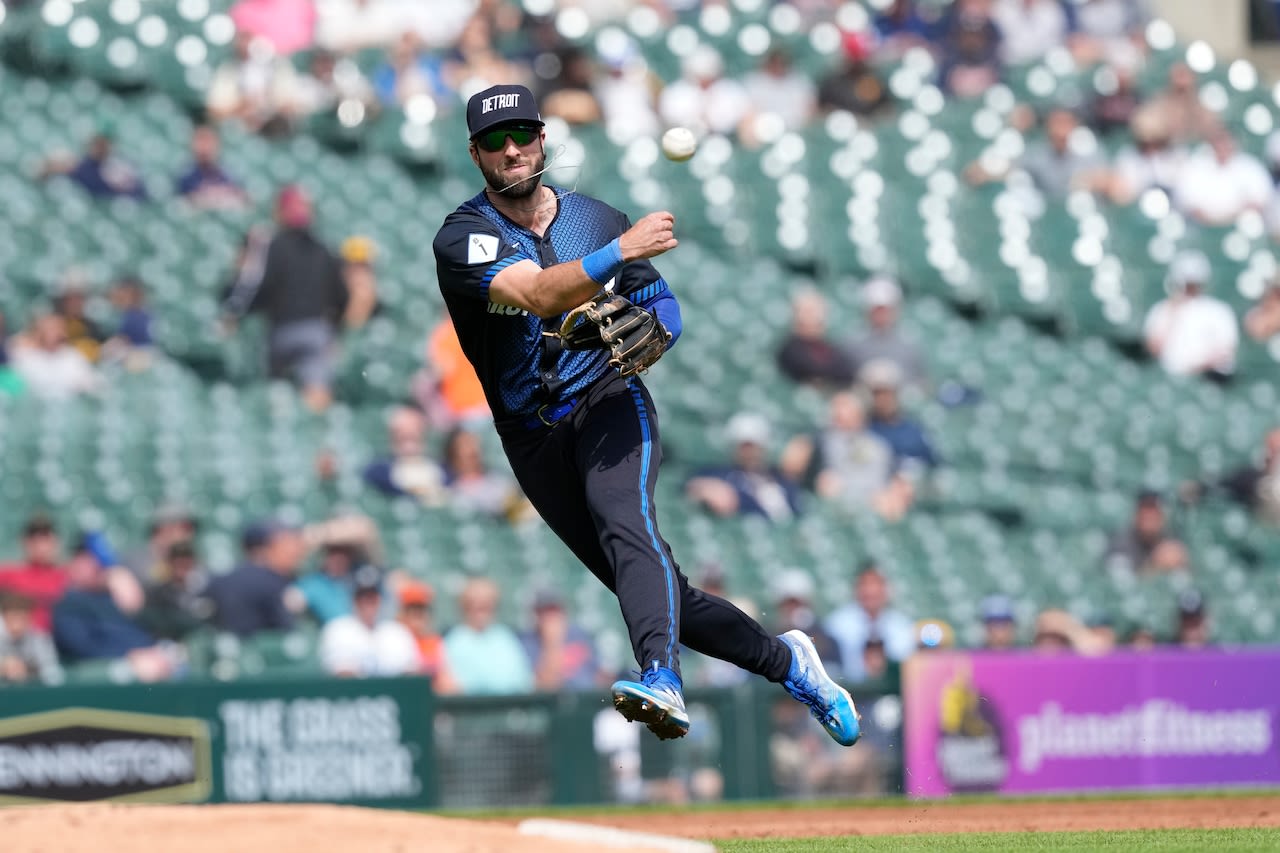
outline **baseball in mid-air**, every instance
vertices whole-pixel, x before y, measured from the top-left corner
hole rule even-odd
[[[677,126],[665,131],[661,141],[662,150],[667,158],[673,161],[682,162],[691,158],[697,150],[697,140],[693,132],[685,127]]]

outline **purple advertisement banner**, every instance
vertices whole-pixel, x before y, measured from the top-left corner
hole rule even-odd
[[[1148,788],[1272,785],[1280,783],[1280,652],[1245,651],[1119,655],[1102,658],[1024,654],[945,653],[917,655],[905,664],[903,685],[906,791],[913,796],[930,797],[973,792],[1031,793]]]

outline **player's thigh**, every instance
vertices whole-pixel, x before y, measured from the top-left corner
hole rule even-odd
[[[523,492],[548,526],[587,568],[611,590],[615,589],[614,572],[602,548],[592,512],[588,503],[582,478],[573,463],[571,454],[566,453],[562,442],[565,436],[553,435],[504,440],[504,446],[513,471]]]
[[[583,474],[587,500],[597,514],[609,515],[618,510],[638,510],[644,515],[651,515],[653,490],[661,460],[661,451],[657,420],[652,401],[639,383],[627,384],[619,381],[611,384],[608,391],[592,402],[590,409],[578,425],[577,464]]]

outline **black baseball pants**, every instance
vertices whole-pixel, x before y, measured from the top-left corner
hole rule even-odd
[[[657,664],[679,672],[678,647],[681,643],[698,652],[727,661],[777,683],[785,679],[792,659],[789,649],[733,604],[690,586],[658,530],[653,495],[661,457],[658,424],[652,400],[639,379],[624,380],[613,372],[590,387],[572,410],[553,426],[501,429],[504,448],[520,485],[547,524],[600,581],[617,596],[637,661],[643,669]]]

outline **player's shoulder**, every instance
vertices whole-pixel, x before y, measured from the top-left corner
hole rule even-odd
[[[470,199],[446,216],[437,233],[433,243],[433,247],[437,255],[447,254],[451,248],[466,245],[471,235],[482,235],[489,237],[500,238],[501,233],[496,223],[486,216],[476,203],[476,199]]]

